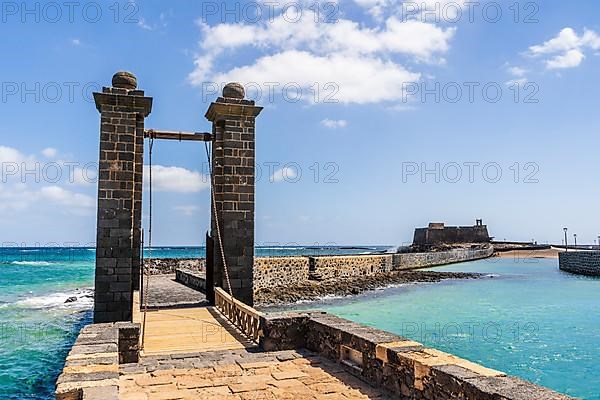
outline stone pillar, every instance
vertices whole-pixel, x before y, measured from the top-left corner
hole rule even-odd
[[[114,75],[111,88],[103,88],[102,93],[94,93],[96,106],[101,115],[98,190],[97,235],[95,282],[94,323],[124,321],[130,321],[132,316],[133,290],[139,287],[139,271],[140,263],[143,150],[144,144],[144,119],[150,114],[152,106],[152,98],[144,96],[144,91],[136,90],[137,82],[134,75],[124,72],[120,72]]]
[[[249,305],[253,304],[254,223],[255,167],[255,119],[263,108],[255,105],[254,101],[244,99],[245,93],[243,87],[236,83],[230,83],[223,89],[223,95],[211,104],[206,114],[206,118],[213,123],[212,168],[214,176],[214,197],[222,241],[233,294],[239,300]],[[213,210],[211,221],[211,235],[214,239],[214,277],[215,285],[227,289],[228,285],[225,277],[214,212]]]

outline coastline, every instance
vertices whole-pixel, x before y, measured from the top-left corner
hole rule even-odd
[[[504,258],[520,259],[531,258],[556,259],[558,259],[558,255],[562,250],[553,247],[549,249],[535,250],[511,250],[503,252],[496,252],[495,257]]]
[[[416,283],[435,283],[449,279],[481,279],[487,274],[459,272],[443,272],[416,270],[410,271],[395,271],[362,276],[355,276],[317,281],[308,281],[292,286],[282,286],[258,289],[255,293],[255,305],[259,307],[273,307],[290,305],[302,301],[316,301],[327,296],[342,297],[356,295],[366,292],[381,289],[393,285]]]

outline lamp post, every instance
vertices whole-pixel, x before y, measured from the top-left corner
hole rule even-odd
[[[565,251],[568,251],[568,247],[567,234],[568,228],[564,227],[566,228],[563,228],[564,233],[564,237]]]
[[[577,246],[577,234],[572,235],[574,236],[574,245],[576,249]]]

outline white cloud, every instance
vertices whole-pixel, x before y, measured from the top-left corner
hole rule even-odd
[[[224,82],[237,81],[247,85],[250,82],[255,82],[262,86],[263,93],[267,93],[269,89],[266,84],[273,82],[293,83],[299,85],[303,90],[302,99],[311,102],[315,100],[310,89],[316,82],[320,82],[321,92],[318,101],[330,101],[361,104],[402,99],[407,83],[420,81],[420,74],[409,72],[403,67],[390,61],[386,61],[376,58],[351,56],[338,54],[327,56],[318,56],[305,52],[291,50],[258,59],[254,65],[235,68],[228,72],[214,76],[216,82]],[[294,98],[297,93],[293,90],[286,92],[290,98]]]
[[[385,108],[387,109],[394,112],[406,112],[413,111],[418,109],[416,106],[404,104],[396,104]]]
[[[203,37],[200,47],[200,53],[194,60],[195,68],[189,75],[190,83],[200,86],[207,80],[221,85],[231,81],[257,84],[268,92],[268,84],[277,83],[281,86],[291,83],[299,84],[302,89],[309,89],[318,83],[320,88],[330,82],[337,84],[340,92],[334,97],[343,103],[368,103],[399,99],[405,87],[403,83],[419,81],[421,73],[410,72],[395,59],[401,56],[413,61],[439,64],[445,62],[443,56],[448,50],[457,28],[443,28],[434,24],[414,20],[402,21],[392,16],[373,27],[368,27],[349,19],[339,19],[334,23],[323,22],[310,10],[303,10],[300,20],[292,22],[280,15],[267,22],[254,24],[224,23],[212,26],[198,21]],[[258,53],[256,58],[248,64],[235,66],[226,71],[215,71],[215,65],[223,53],[230,54],[245,48],[253,49]],[[309,102],[315,101],[314,96],[304,95],[302,99]]]
[[[88,210],[95,207],[95,200],[90,196],[83,194],[73,192],[57,186],[48,186],[40,189],[39,193],[42,200],[47,200],[63,206],[71,207],[76,210]]]
[[[436,55],[446,52],[449,48],[449,42],[455,34],[456,28],[441,28],[434,24],[411,20],[404,22],[393,16],[387,19],[384,24],[374,28],[364,27],[352,20],[340,19],[333,23],[321,22],[313,11],[305,10],[298,22],[292,22],[280,16],[267,23],[251,25],[226,23],[210,26],[203,22],[198,22],[204,37],[200,47],[210,54],[217,55],[225,49],[234,50],[246,46],[262,49],[291,50],[306,50],[319,54],[331,54],[335,52],[354,54],[394,53],[414,56],[423,61],[434,61]]]
[[[385,16],[394,15],[398,15],[405,19],[420,20],[425,22],[429,21],[442,22],[457,22],[467,12],[466,7],[469,0],[424,0],[414,1],[392,0],[354,0],[356,4],[363,8],[376,20],[382,20]]]
[[[579,66],[586,56],[578,49],[573,49],[568,51],[562,55],[558,55],[546,61],[546,65],[548,69],[562,69],[571,68]]]
[[[46,157],[47,158],[52,158],[56,157],[58,153],[57,149],[49,147],[50,148],[46,148],[41,151],[42,155]]]
[[[512,75],[516,77],[524,77],[527,72],[527,70],[521,67],[514,66],[508,68],[508,72]]]
[[[551,54],[558,52],[563,52],[580,47],[580,40],[575,31],[571,28],[564,28],[556,37],[540,45],[531,46],[530,50],[533,55]]]
[[[147,21],[143,16],[138,19],[137,26],[140,28],[144,30],[153,31],[162,28],[166,28],[168,24],[167,19],[167,15],[164,13],[160,13],[159,18],[159,22],[157,23],[151,23]]]
[[[547,69],[564,69],[578,67],[582,63],[585,58],[585,50],[592,50],[596,51],[600,49],[600,36],[595,32],[591,30],[585,29],[583,35],[578,35],[574,29],[568,27],[561,30],[557,36],[547,41],[540,45],[534,45],[529,48],[529,54],[534,57],[546,57],[544,61]]]
[[[190,205],[181,205],[173,207],[174,210],[179,212],[185,216],[191,216],[195,214],[196,214],[199,209],[199,207],[198,206]]]
[[[325,119],[321,121],[321,124],[326,127],[332,129],[341,128],[345,128],[347,125],[347,121],[342,119],[340,120]]]
[[[516,79],[512,79],[506,82],[506,85],[510,87],[510,86],[514,86],[516,85],[520,87],[524,86],[528,81],[527,78],[520,78]]]
[[[28,158],[16,149],[10,147],[4,146],[0,146],[0,164],[11,163],[18,163],[25,162]]]
[[[81,40],[77,38],[73,38],[71,41],[71,43],[75,46],[79,46],[81,44]]]
[[[90,186],[97,183],[97,178],[98,176],[97,169],[93,169],[89,166],[85,168],[75,167],[70,170],[69,183],[76,185],[85,186]]]
[[[516,85],[521,86],[525,85],[528,81],[526,75],[529,71],[527,69],[517,66],[508,66],[507,71],[513,78],[506,82],[506,86],[512,86]]]
[[[0,187],[0,212],[9,212],[29,210],[47,210],[48,206],[58,206],[59,214],[91,215],[95,207],[95,199],[88,195],[71,191],[59,186],[60,182],[69,181],[65,173],[68,169],[65,164],[62,165],[58,162],[41,162],[33,156],[28,156],[14,148],[0,145],[0,164],[2,173]],[[51,158],[56,157],[57,151],[53,148],[47,148],[39,152],[46,157]]]
[[[138,23],[137,21],[137,26],[145,30],[150,30],[150,31],[154,29],[154,27],[150,25],[146,22],[145,18],[141,17],[143,18],[139,18]]]
[[[270,178],[270,182],[284,182],[282,181],[291,182],[296,182],[298,178],[298,171],[296,168],[288,167],[284,167],[277,170],[272,174]]]
[[[181,167],[170,167],[159,165],[152,165],[152,181],[153,191],[164,192],[191,193],[198,192],[210,186],[210,179],[204,176],[198,172],[189,170]],[[147,188],[149,184],[149,166],[144,164],[144,183]]]
[[[89,195],[73,192],[57,186],[47,186],[37,189],[33,189],[25,184],[15,184],[17,185],[5,186],[0,186],[0,212],[5,211],[12,212],[30,209],[42,209],[47,206],[58,206],[58,210],[60,214],[69,214],[87,216],[92,215],[95,207],[95,199]]]

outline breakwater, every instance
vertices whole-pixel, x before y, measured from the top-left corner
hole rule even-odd
[[[596,276],[600,276],[600,251],[572,251],[568,252],[559,252],[559,268],[563,271],[579,275]]]

